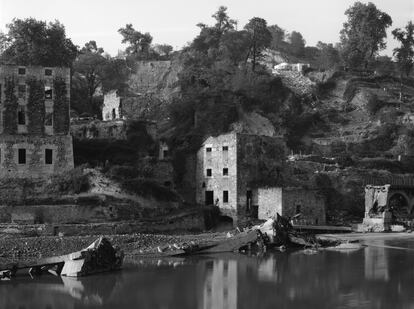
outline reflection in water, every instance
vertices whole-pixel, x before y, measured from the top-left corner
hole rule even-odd
[[[206,274],[204,282],[203,295],[203,303],[202,309],[226,308],[231,309],[237,309],[237,260],[212,260],[207,262],[203,263],[206,269]]]
[[[384,240],[380,240],[375,242],[375,247],[371,247],[369,246],[365,248],[365,278],[371,280],[377,280],[388,281],[389,279],[388,258],[387,251],[385,247],[384,248],[385,244]]]
[[[233,254],[177,260],[157,260],[147,264],[137,260],[119,272],[77,279],[46,276],[34,280],[20,279],[0,283],[0,308],[25,309],[41,308],[46,309],[118,308],[179,309],[264,308],[414,308],[414,296],[410,288],[414,282],[414,269],[412,265],[414,258],[414,250],[405,250],[400,247],[413,247],[414,243],[398,243],[398,250],[387,247],[390,243],[376,242],[364,249],[346,254],[338,252],[323,251],[313,255],[307,255],[300,251],[284,253],[269,253],[259,257]]]

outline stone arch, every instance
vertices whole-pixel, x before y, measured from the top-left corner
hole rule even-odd
[[[407,217],[412,216],[411,211],[412,211],[411,204],[411,200],[407,194],[403,191],[398,190],[400,191],[394,191],[390,193],[388,199],[387,204],[390,209],[396,217],[405,218],[409,218]]]

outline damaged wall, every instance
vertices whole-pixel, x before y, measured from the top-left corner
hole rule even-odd
[[[70,68],[47,68],[36,66],[29,67],[4,65],[0,67],[0,101],[1,105],[0,116],[0,177],[46,177],[51,174],[65,171],[74,168],[72,142],[69,132],[70,72]]]
[[[260,188],[254,191],[255,199],[257,201],[258,209],[258,218],[264,220],[276,217],[277,212],[278,213],[283,216],[290,218],[298,214],[301,214],[294,222],[301,225],[322,225],[326,223],[326,207],[324,197],[319,194],[317,190],[313,190],[302,188],[290,188],[268,187],[266,188]]]

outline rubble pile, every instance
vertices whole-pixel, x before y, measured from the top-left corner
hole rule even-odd
[[[281,71],[277,71],[277,75],[281,78],[284,85],[290,89],[296,94],[302,96],[307,96],[312,94],[316,85],[316,84],[307,77],[303,75],[299,72],[293,71],[279,70]]]

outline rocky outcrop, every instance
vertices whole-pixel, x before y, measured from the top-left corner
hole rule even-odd
[[[172,60],[170,61],[141,61],[136,63],[135,71],[131,75],[128,83],[132,92],[143,95],[152,95],[160,100],[169,101],[175,96],[178,95],[179,90],[178,83],[178,74],[181,70],[181,65],[178,60]]]

